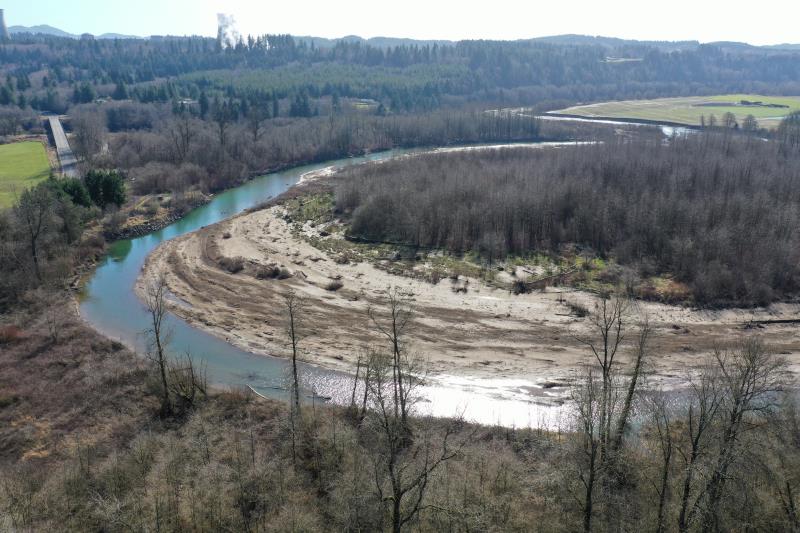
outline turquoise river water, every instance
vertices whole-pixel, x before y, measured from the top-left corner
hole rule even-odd
[[[422,152],[427,150],[392,150],[358,157],[299,167],[258,177],[236,188],[216,195],[211,202],[194,210],[178,221],[163,229],[141,237],[118,241],[111,245],[107,254],[85,286],[80,305],[81,316],[97,330],[141,353],[145,353],[146,341],[143,331],[147,328],[147,313],[132,289],[147,257],[160,243],[223,220],[280,194],[297,183],[304,174],[329,167],[335,168]],[[516,427],[554,425],[562,409],[536,385],[524,380],[483,379],[459,376],[434,376],[421,389],[421,411],[436,416],[461,416],[476,422]],[[210,381],[215,385],[241,387],[249,386],[262,395],[274,398],[285,398],[288,366],[284,359],[251,354],[192,326],[171,314],[167,319],[171,332],[171,348],[177,354],[188,352],[204,364]],[[304,397],[321,399],[345,405],[350,399],[353,376],[310,365],[302,365]]]

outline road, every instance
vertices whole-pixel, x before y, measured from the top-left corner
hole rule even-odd
[[[64,176],[69,177],[78,177],[77,160],[72,150],[69,145],[65,132],[58,116],[48,117],[51,130],[56,146],[58,157]]]

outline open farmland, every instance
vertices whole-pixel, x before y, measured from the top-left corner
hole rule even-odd
[[[4,145],[0,145],[0,208],[10,207],[13,203],[15,196],[25,189],[34,185],[48,177],[50,173],[50,166],[44,146],[39,142],[31,141]]]
[[[664,98],[647,100],[634,100],[607,102],[572,107],[555,111],[557,113],[584,116],[588,118],[607,118],[634,119],[671,122],[692,125],[700,125],[702,116],[708,117],[713,114],[719,119],[727,112],[733,113],[740,125],[746,116],[753,115],[761,127],[772,129],[778,126],[780,120],[791,112],[800,110],[800,97],[777,97],[741,94],[701,97]]]

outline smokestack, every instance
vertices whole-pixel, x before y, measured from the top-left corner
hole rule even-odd
[[[0,42],[7,42],[10,38],[4,17],[4,10],[0,8]]]

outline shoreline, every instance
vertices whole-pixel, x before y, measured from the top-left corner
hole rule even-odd
[[[332,256],[306,242],[303,232],[315,231],[306,225],[294,235],[280,204],[240,214],[212,226],[161,244],[148,258],[135,288],[140,296],[145,282],[159,272],[166,273],[169,289],[175,297],[169,304],[170,310],[191,324],[248,352],[285,358],[277,311],[282,293],[289,287],[309,298],[316,331],[304,348],[306,363],[352,374],[358,352],[378,341],[366,319],[366,308],[380,306],[379,290],[389,285],[400,286],[413,292],[418,315],[411,333],[413,349],[429,355],[431,377],[482,380],[522,379],[534,386],[554,383],[566,385],[574,380],[589,355],[576,339],[575,334],[587,334],[585,320],[571,317],[560,300],[565,296],[589,308],[597,300],[589,293],[557,289],[516,296],[498,288],[485,286],[478,279],[462,279],[457,282],[469,286],[468,293],[455,292],[446,280],[435,285],[378,269],[368,262],[340,265]],[[684,384],[690,370],[703,362],[716,345],[746,333],[741,325],[759,319],[787,319],[797,317],[798,305],[780,304],[767,310],[698,310],[647,302],[635,303],[655,323],[653,377],[668,389]],[[771,340],[780,351],[800,355],[800,339],[789,325],[773,324]],[[290,268],[294,276],[287,280],[258,280],[252,273],[268,263]],[[243,271],[232,275],[219,267],[215,258],[241,256],[246,261]],[[343,288],[333,292],[325,290],[324,284],[335,277],[343,283]],[[308,176],[303,185],[330,175],[324,168]],[[246,293],[249,301],[236,301]]]

